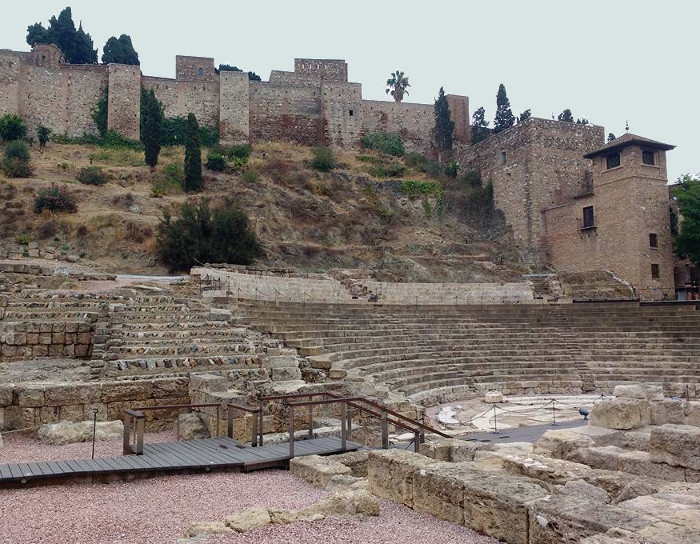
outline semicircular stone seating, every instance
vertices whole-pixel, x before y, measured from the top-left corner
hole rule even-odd
[[[506,394],[549,394],[591,392],[610,393],[619,383],[642,382],[662,385],[668,395],[685,395],[687,386],[692,396],[700,379],[700,314],[694,305],[670,305],[633,303],[436,305],[398,305],[282,302],[238,300],[238,312],[244,321],[261,331],[273,333],[307,357],[314,367],[334,370],[336,377],[344,376],[408,398],[412,402],[428,405],[463,398],[489,390],[498,390]]]

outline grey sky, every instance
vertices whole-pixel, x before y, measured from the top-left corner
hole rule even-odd
[[[129,0],[105,3],[92,0],[36,0],[32,2],[12,2],[2,17],[0,48],[27,50],[26,27],[35,22],[44,22],[70,4],[76,24],[81,20],[102,54],[102,46],[111,35],[129,34],[140,57],[143,74],[174,78],[175,54],[215,57],[216,64],[226,63],[252,70],[267,80],[272,69],[293,70],[294,57],[343,58],[348,62],[350,80],[362,83],[364,98],[388,100],[383,83],[396,68],[407,72],[411,85],[407,101],[432,103],[441,85],[447,93],[469,95],[471,112],[483,105],[491,121],[495,112],[495,96],[500,82],[505,83],[515,115],[531,107],[534,116],[549,118],[567,108],[620,137],[628,118],[631,132],[678,146],[669,153],[669,179],[700,171],[700,157],[696,156],[695,129],[699,126],[697,36],[700,3],[692,1],[607,0],[567,1],[414,1],[355,0],[340,3],[332,0],[226,1],[199,0],[194,2]]]

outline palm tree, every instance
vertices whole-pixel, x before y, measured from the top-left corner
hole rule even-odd
[[[386,83],[387,86],[386,93],[391,95],[396,102],[401,102],[405,94],[408,95],[407,88],[410,86],[408,80],[403,71],[396,70],[396,72],[391,74],[391,76]]]

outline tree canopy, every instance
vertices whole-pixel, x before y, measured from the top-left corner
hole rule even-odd
[[[453,135],[455,124],[451,117],[451,113],[448,101],[445,95],[443,87],[441,86],[438,97],[434,104],[435,126],[435,142],[439,151],[447,152],[452,150],[453,140]]]
[[[487,138],[491,131],[488,127],[489,123],[485,119],[485,111],[484,107],[481,107],[476,110],[472,116],[472,143],[475,144]]]
[[[196,117],[193,113],[189,113],[187,119],[187,129],[185,147],[185,159],[184,163],[185,177],[185,182],[184,189],[188,192],[202,190],[202,176],[201,151],[199,137],[199,126]]]
[[[403,71],[396,70],[386,82],[387,90],[386,88],[386,93],[391,95],[397,103],[403,101],[404,94],[409,95],[407,89],[410,85],[408,79]]]
[[[103,54],[101,58],[103,64],[116,63],[130,65],[140,65],[139,57],[133,46],[131,37],[123,33],[119,38],[113,36],[108,39],[103,49]]]
[[[573,116],[571,110],[567,108],[563,112],[558,115],[557,120],[561,121],[566,122],[574,123],[575,121]]]
[[[54,44],[58,46],[67,62],[73,64],[97,64],[97,50],[93,48],[94,44],[90,34],[84,32],[81,22],[77,30],[72,19],[71,7],[66,7],[57,17],[52,16],[49,22],[49,27],[45,28],[41,22],[28,26],[26,42],[32,47],[38,43]]]
[[[232,66],[228,64],[220,64],[218,68],[218,72],[229,71],[242,72],[244,71],[236,66]],[[247,71],[249,81],[261,81],[261,77],[252,71]]]
[[[509,100],[507,96],[506,89],[504,85],[500,83],[497,95],[497,109],[494,124],[494,134],[511,127],[515,124],[515,117],[512,112]]]
[[[157,165],[161,146],[161,137],[164,117],[162,105],[155,96],[153,88],[148,91],[142,88],[141,91],[141,124],[140,131],[141,141],[144,145],[145,157],[146,164],[153,168]]]
[[[687,174],[680,177],[677,184],[672,189],[672,194],[677,203],[681,218],[679,234],[675,237],[676,252],[680,258],[688,258],[695,266],[700,266],[700,176],[693,177]]]

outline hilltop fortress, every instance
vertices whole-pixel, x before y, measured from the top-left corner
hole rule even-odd
[[[675,297],[665,153],[674,146],[628,134],[605,145],[603,127],[537,119],[531,119],[472,146],[468,97],[447,95],[456,131],[454,155],[462,171],[479,170],[484,181],[493,183],[496,205],[503,210],[525,260],[553,264],[557,269],[576,272],[605,268],[631,284],[642,298]],[[98,132],[90,113],[108,88],[108,126],[128,138],[139,139],[140,88],[153,89],[169,117],[195,113],[201,125],[219,126],[221,142],[230,143],[281,140],[307,145],[325,145],[345,149],[359,148],[362,136],[378,131],[400,133],[407,149],[433,155],[434,105],[363,100],[361,83],[348,82],[348,64],[342,60],[296,59],[294,72],[272,71],[269,81],[250,81],[247,72],[216,72],[213,58],[176,56],[176,79],[143,76],[138,66],[116,65],[66,65],[57,46],[37,44],[31,53],[0,50],[0,114],[13,113],[20,115],[31,129],[39,122],[57,133],[74,137]]]

